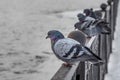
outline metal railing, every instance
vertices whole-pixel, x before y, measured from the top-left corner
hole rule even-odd
[[[88,42],[86,45],[87,47],[91,48],[91,49],[93,52],[104,60],[105,60],[105,64],[96,66],[91,64],[92,63],[86,62],[79,62],[72,66],[73,67],[69,67],[61,66],[60,68],[52,78],[51,80],[104,80],[104,77],[105,75],[108,71],[108,63],[109,57],[112,52],[112,42],[114,38],[114,35],[116,23],[117,11],[119,0],[108,0],[106,6],[107,6],[106,8],[102,7],[101,6],[101,10],[96,10],[101,13],[102,13],[102,18],[106,20],[109,24],[108,25],[111,29],[111,34],[108,35],[102,34],[98,36],[92,37]]]

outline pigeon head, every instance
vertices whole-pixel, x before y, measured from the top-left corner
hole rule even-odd
[[[88,16],[91,14],[92,10],[90,9],[84,9],[84,11],[83,11],[87,17]]]
[[[79,20],[80,21],[84,21],[85,17],[86,16],[81,13],[80,12],[77,16]]]
[[[81,30],[81,28],[82,22],[78,22],[74,24],[74,25],[75,31],[76,29]]]
[[[46,39],[48,38],[52,39],[50,40],[56,42],[57,40],[65,38],[64,37],[64,35],[59,31],[55,30],[52,30],[48,31]]]

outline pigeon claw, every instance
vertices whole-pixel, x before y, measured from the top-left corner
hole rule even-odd
[[[72,67],[72,64],[66,63],[61,64],[66,67]]]

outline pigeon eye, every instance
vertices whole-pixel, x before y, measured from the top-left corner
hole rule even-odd
[[[51,33],[48,33],[48,35],[51,35]]]
[[[58,35],[58,39],[59,38],[62,36]]]

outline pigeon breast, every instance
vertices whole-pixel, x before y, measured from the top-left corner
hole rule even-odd
[[[69,38],[64,38],[64,39],[61,39],[57,41],[57,42],[55,43],[53,48],[54,48],[54,51],[56,55],[59,56],[60,58],[62,58],[62,59],[71,59],[76,53],[77,52],[77,47],[74,47],[75,45],[80,45],[80,43],[74,40]],[[79,52],[79,54],[77,53],[77,56],[79,56],[83,54],[82,52]],[[81,46],[82,47],[82,46]],[[74,47],[74,48],[73,47]],[[81,48],[82,49],[82,48]],[[71,50],[72,49],[72,50]]]

